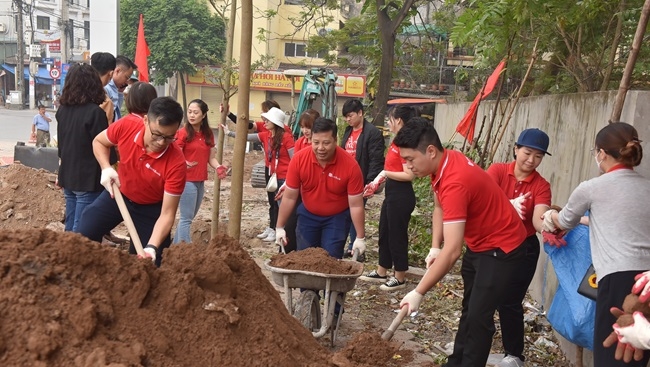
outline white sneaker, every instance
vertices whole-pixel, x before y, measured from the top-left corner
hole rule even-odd
[[[495,365],[495,367],[524,367],[524,363],[522,360],[515,356],[510,355],[506,355],[500,362]]]
[[[267,227],[264,231],[256,236],[257,238],[262,239],[266,238],[269,234],[269,231],[273,230],[269,227]]]
[[[262,241],[267,242],[275,242],[276,239],[275,232],[273,229],[269,229],[269,232],[267,237],[262,239]]]

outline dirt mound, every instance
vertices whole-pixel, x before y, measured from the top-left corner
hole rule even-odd
[[[0,231],[0,310],[0,365],[17,366],[206,366],[334,366],[329,353],[286,310],[278,294],[246,252],[234,241],[225,237],[216,239],[208,245],[191,245],[175,246],[165,253],[164,265],[157,270],[152,264],[121,251],[94,243],[76,234],[55,232],[47,230]]]
[[[357,262],[339,260],[330,256],[327,251],[321,248],[309,248],[304,250],[292,252],[288,254],[279,254],[272,257],[269,265],[285,269],[310,271],[327,274],[346,274],[354,275],[359,273],[359,267]]]
[[[65,202],[62,190],[56,188],[54,184],[55,175],[43,170],[38,170],[18,164],[0,167],[0,229],[20,229],[43,228],[49,225],[62,228],[61,224],[64,220],[65,210]]]

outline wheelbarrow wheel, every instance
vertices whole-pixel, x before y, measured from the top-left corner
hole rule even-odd
[[[307,290],[301,293],[297,302],[294,313],[294,317],[309,330],[313,332],[319,330],[321,326],[321,319],[319,298],[316,292],[311,290]]]

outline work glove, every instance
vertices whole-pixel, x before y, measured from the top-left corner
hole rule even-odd
[[[285,229],[282,227],[277,227],[275,231],[275,236],[276,238],[275,243],[280,246],[284,247],[287,243],[287,237]]]
[[[645,303],[650,299],[650,270],[645,272],[637,275],[635,278],[636,281],[632,289],[632,293],[639,294],[639,301]]]
[[[645,350],[650,349],[650,324],[641,312],[638,311],[633,313],[634,322],[631,326],[621,327],[617,324],[613,324],[613,328],[617,335],[619,342],[628,344],[635,348]]]
[[[428,268],[432,265],[434,261],[437,257],[441,251],[441,249],[439,248],[432,247],[429,251],[429,252],[425,259],[426,267],[427,268]]]
[[[381,171],[379,175],[370,183],[368,184],[364,187],[363,196],[364,198],[368,198],[374,195],[374,194],[382,183],[386,181],[385,171]]]
[[[363,238],[359,238],[357,237],[353,243],[352,250],[353,254],[355,249],[358,250],[359,255],[363,254],[366,250],[365,237]]]
[[[559,247],[566,246],[567,244],[566,240],[563,239],[563,235],[567,232],[563,231],[557,233],[553,233],[545,231],[542,231],[543,242],[555,247]]]
[[[608,337],[603,341],[603,346],[608,348],[616,344],[615,359],[618,360],[623,360],[627,363],[633,360],[638,361],[643,358],[644,351],[636,348],[626,343],[619,341],[619,337],[616,331],[612,331]],[[617,320],[620,316],[624,315],[624,311],[616,307],[610,308],[610,312]]]
[[[102,169],[101,173],[100,182],[106,189],[109,193],[112,199],[114,195],[112,184],[114,181],[118,188],[120,187],[120,183],[118,173],[111,167],[106,168]]]
[[[556,231],[557,229],[551,217],[552,213],[558,213],[558,211],[554,209],[549,209],[542,215],[541,219],[543,220],[542,225],[542,231],[550,232],[552,233]]]
[[[279,187],[275,196],[274,199],[277,201],[281,200],[283,196],[284,192],[286,188],[286,182]]]
[[[423,297],[423,295],[418,292],[414,289],[407,294],[400,302],[400,308],[404,306],[408,306],[408,314],[412,313],[418,310]]]
[[[523,203],[530,197],[531,193],[529,192],[525,194],[521,194],[519,197],[510,200],[511,203],[517,212],[519,216],[522,220],[525,220],[526,212],[526,207]]]
[[[219,165],[216,169],[216,172],[219,179],[223,179],[226,178],[227,174],[227,167],[223,165]]]
[[[143,255],[145,256],[138,256],[141,258],[151,258],[152,262],[156,263],[155,262],[157,257],[157,247],[151,244],[147,244],[143,250],[145,254]]]

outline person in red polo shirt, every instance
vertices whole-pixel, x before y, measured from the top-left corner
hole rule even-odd
[[[298,205],[296,234],[297,250],[302,250],[311,247],[320,247],[326,250],[331,256],[339,259],[343,257],[344,248],[351,221],[357,232],[353,247],[361,253],[365,252],[365,231],[364,227],[365,217],[363,202],[363,177],[357,161],[336,144],[337,126],[331,119],[320,117],[314,121],[312,129],[312,149],[303,149],[294,156],[289,165],[286,178],[286,188],[280,206],[276,230],[276,243],[283,246],[288,242],[284,228],[287,219],[296,205],[298,194],[302,199],[302,203]]]
[[[547,134],[540,129],[530,128],[522,131],[516,143],[514,150],[514,161],[510,163],[494,163],[488,168],[487,172],[502,189],[520,216],[526,229],[527,237],[523,245],[526,251],[524,259],[519,263],[519,269],[516,276],[512,278],[510,289],[498,307],[505,357],[495,367],[524,367],[524,314],[522,303],[536,270],[537,263],[540,252],[540,243],[536,232],[542,232],[542,215],[551,207],[551,192],[550,185],[536,170],[547,153],[549,138]]]
[[[526,238],[526,230],[520,218],[501,188],[478,166],[460,152],[443,148],[432,122],[416,124],[406,124],[398,133],[393,142],[400,150],[400,154],[413,174],[419,177],[431,176],[435,207],[432,217],[432,248],[426,260],[428,270],[416,287],[401,300],[400,307],[408,307],[409,312],[417,311],[424,295],[448,273],[461,255],[464,241],[467,245],[462,261],[461,273],[464,285],[462,312],[454,344],[454,350],[444,367],[485,367],[489,354],[495,329],[493,318],[495,311],[510,289],[511,278],[515,276],[525,255],[525,248],[522,244]]]
[[[103,235],[123,221],[117,204],[113,199],[113,181],[119,187],[140,238],[148,242],[143,251],[160,267],[163,250],[171,244],[170,234],[181,195],[185,186],[186,174],[186,161],[180,148],[174,143],[176,134],[184,115],[182,107],[170,97],[158,97],[151,102],[147,115],[142,116],[132,115],[140,118],[126,118],[119,120],[97,135],[93,142],[94,154],[102,170],[100,182],[106,189],[87,209],[87,215],[84,215],[79,224],[79,233],[94,241],[100,242]],[[119,176],[109,163],[109,151],[111,146],[117,146],[120,152]],[[135,254],[135,249],[132,244],[128,252]]]

